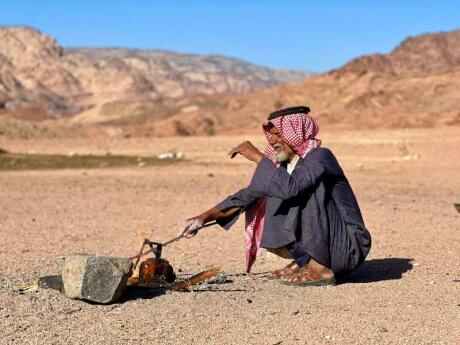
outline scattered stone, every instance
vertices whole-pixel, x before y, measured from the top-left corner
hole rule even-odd
[[[420,158],[421,157],[417,154],[413,154],[415,155],[409,155],[403,156],[403,160],[416,160]]]
[[[38,289],[38,283],[37,285],[36,283],[29,286],[23,287],[12,287],[17,290],[18,290],[19,293],[22,294],[33,292],[36,292]]]
[[[157,156],[159,159],[170,160],[179,160],[184,158],[184,156],[183,152],[179,151],[168,151],[170,152],[165,152],[160,154]]]
[[[292,315],[297,315],[301,312],[298,310],[297,310],[293,312]]]
[[[64,314],[69,315],[79,311],[81,311],[81,307],[78,307],[74,309],[68,309],[63,311]]]
[[[210,279],[205,283],[210,284],[224,284],[233,282],[232,280],[228,278],[227,274],[226,274],[223,272],[219,272],[216,276]]]
[[[62,292],[63,292],[63,284],[62,277],[59,275],[51,275],[53,276],[48,276],[40,277],[38,281],[38,286],[41,288],[46,288],[58,290]]]
[[[247,299],[247,302],[250,304],[253,302],[252,299]]]
[[[119,258],[98,256],[94,256],[83,254],[75,254],[70,256],[66,257],[62,268],[62,276],[64,291],[67,297],[74,299],[79,299],[106,304],[115,302],[122,294],[126,286],[128,278],[131,272],[132,264],[131,260],[124,258]]]

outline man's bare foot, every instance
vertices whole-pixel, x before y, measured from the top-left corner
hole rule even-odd
[[[313,286],[334,285],[336,284],[334,272],[329,268],[319,263],[315,260],[311,259],[308,264],[304,267],[300,268],[297,272],[293,274],[280,277],[282,283],[290,285],[305,286]]]
[[[313,277],[319,276],[324,279],[331,279],[335,277],[335,275],[333,271],[329,268],[321,264],[312,258],[308,263],[308,266],[307,264],[309,274]]]
[[[297,262],[293,261],[282,269],[276,270],[269,273],[268,272],[267,278],[272,279],[279,279],[279,278],[297,273],[300,269],[300,267],[295,263]]]

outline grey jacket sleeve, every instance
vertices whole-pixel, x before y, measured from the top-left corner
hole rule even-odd
[[[324,164],[320,164],[317,160],[309,159],[299,166],[295,168],[290,176],[285,168],[278,168],[267,158],[263,158],[258,165],[248,188],[254,193],[263,195],[269,197],[276,197],[282,200],[287,200],[307,191],[316,184],[319,180],[326,172],[326,168]]]
[[[217,223],[225,229],[227,230],[236,222],[239,217],[239,215],[243,212],[260,197],[264,195],[248,188],[244,188],[234,194],[229,196],[221,202],[215,206],[219,211],[223,211],[230,208],[235,207],[241,207],[240,211],[234,215],[229,217],[217,220]]]

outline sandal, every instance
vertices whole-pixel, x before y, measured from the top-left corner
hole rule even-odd
[[[326,278],[322,276],[322,275],[318,273],[308,269],[308,267],[304,267],[298,273],[282,277],[279,278],[282,284],[294,286],[332,286],[336,285],[336,277]]]
[[[280,277],[288,276],[292,275],[296,273],[300,270],[300,267],[295,263],[297,262],[293,261],[282,269],[276,270],[268,273],[266,277],[267,278],[271,280],[274,280],[282,278]]]

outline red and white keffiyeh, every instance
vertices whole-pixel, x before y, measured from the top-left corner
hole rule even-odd
[[[268,121],[263,124],[264,134],[269,142],[272,135],[269,130],[271,124],[279,130],[281,138],[288,144],[293,151],[303,158],[313,149],[321,146],[321,140],[315,138],[319,130],[319,126],[311,116],[305,113],[297,113],[289,115],[280,116]],[[260,250],[260,242],[263,232],[266,198],[260,198],[254,205],[246,210],[245,245],[246,267],[247,273],[250,273],[252,267]],[[269,143],[264,152],[265,156],[272,160],[275,165],[279,168],[280,164],[275,159],[275,151],[272,145]]]

